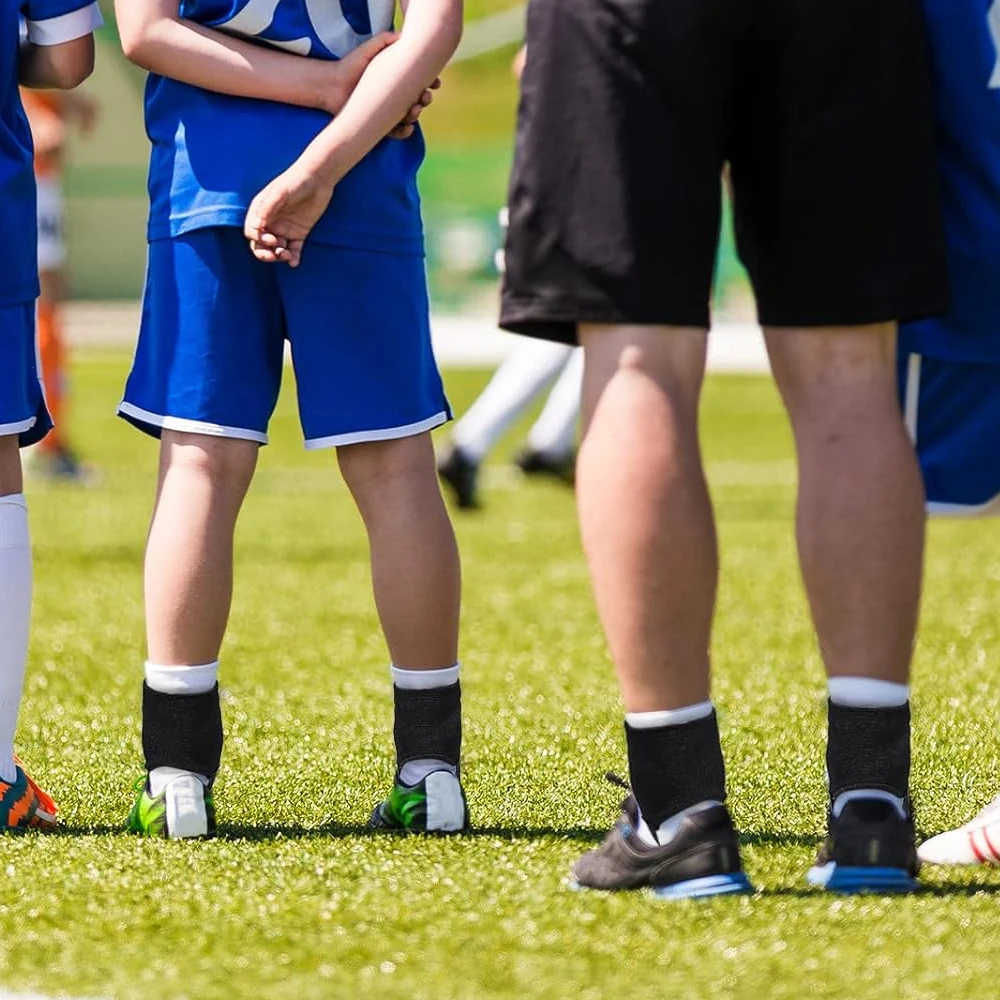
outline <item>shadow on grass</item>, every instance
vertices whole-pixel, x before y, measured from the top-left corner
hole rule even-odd
[[[218,838],[228,840],[245,840],[262,841],[274,839],[336,839],[352,837],[407,837],[412,835],[404,831],[375,830],[363,825],[327,824],[315,827],[300,827],[289,825],[265,825],[255,826],[226,824],[219,827]],[[452,835],[430,834],[431,837],[454,836],[463,839],[489,838],[515,841],[551,838],[577,841],[584,843],[596,843],[602,839],[607,831],[587,828],[523,827],[514,826],[510,827],[475,827],[460,834]]]
[[[860,894],[841,894],[810,886],[784,886],[762,889],[756,894],[762,897],[809,898],[833,901],[863,898],[933,898],[970,897],[978,894],[993,895],[1000,895],[1000,883],[973,881],[955,885],[940,884],[934,885],[921,883],[916,892],[903,894],[871,892]]]
[[[248,841],[341,839],[359,837],[407,837],[412,835],[404,831],[373,830],[366,825],[330,823],[316,826],[300,826],[289,824],[221,824],[214,839],[225,841]],[[577,841],[583,843],[597,843],[603,838],[607,830],[586,828],[526,827],[513,826],[509,827],[477,827],[456,835],[429,834],[430,837],[455,836],[461,839],[491,838],[515,841],[551,838]],[[136,836],[125,829],[123,824],[113,825],[63,825],[44,835],[62,837]]]
[[[220,824],[215,839],[261,841],[284,839],[337,839],[372,836],[410,836],[404,831],[371,830],[367,825],[335,823],[306,826],[291,824],[225,824]],[[505,826],[475,827],[456,836],[466,839],[487,838],[515,841],[545,839],[556,839],[573,841],[583,844],[599,843],[607,833],[607,828],[538,826]],[[740,835],[741,845],[755,847],[813,847],[818,845],[821,838],[817,835],[783,832],[757,832]],[[121,825],[62,825],[50,835],[68,837],[103,836],[134,836]]]

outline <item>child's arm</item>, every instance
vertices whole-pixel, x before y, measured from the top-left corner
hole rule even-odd
[[[439,74],[459,44],[462,27],[462,0],[410,0],[400,38],[371,62],[342,111],[306,149],[295,164],[257,195],[248,213],[244,231],[258,259],[268,262],[280,260],[297,267],[304,239],[329,204],[336,183],[381,140],[389,129],[404,116],[415,94],[420,94]]]
[[[94,41],[92,32],[103,23],[96,3],[65,12],[65,7],[55,6],[35,5],[28,3],[27,40],[20,50],[18,58],[18,77],[21,84],[28,87],[70,89],[80,84],[92,73],[94,65]]]
[[[386,32],[375,36],[338,61],[303,57],[246,41],[179,17],[179,0],[114,0],[123,51],[128,59],[148,71],[215,92],[325,110],[333,114],[340,111],[371,59],[393,42],[395,35]],[[405,116],[403,112],[385,131],[388,132]]]

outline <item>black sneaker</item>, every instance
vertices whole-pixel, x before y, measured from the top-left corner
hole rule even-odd
[[[470,459],[457,447],[453,447],[438,464],[438,475],[452,490],[456,504],[461,509],[474,509],[478,507],[478,483],[479,465]]]
[[[707,807],[685,817],[673,839],[663,846],[650,846],[640,841],[637,833],[638,807],[635,797],[630,794],[622,805],[623,815],[600,846],[581,857],[573,867],[572,887],[607,890],[651,889],[656,897],[673,899],[706,897],[724,894],[750,893],[754,890],[742,869],[737,835],[727,809],[721,805]]]
[[[549,476],[571,487],[575,485],[575,475],[576,455],[574,451],[561,456],[554,456],[527,448],[519,453],[514,459],[515,463],[526,476]]]
[[[807,876],[809,883],[831,891],[848,894],[863,893],[898,893],[915,891],[919,885],[915,877],[919,869],[913,820],[909,812],[904,818],[892,803],[876,799],[859,799],[847,803],[838,818],[830,814],[828,836]]]

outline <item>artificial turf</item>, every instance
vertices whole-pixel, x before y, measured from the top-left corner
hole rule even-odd
[[[96,489],[29,485],[37,562],[35,629],[19,749],[62,806],[63,832],[3,839],[4,892],[0,895],[0,989],[107,998],[326,997],[486,998],[647,996],[697,998],[977,998],[995,995],[1000,959],[992,935],[1000,876],[984,870],[926,874],[927,890],[912,898],[831,898],[802,881],[823,825],[824,688],[794,559],[791,524],[795,475],[788,432],[769,381],[751,377],[710,377],[704,407],[706,458],[720,521],[723,569],[714,652],[716,692],[728,761],[730,799],[756,896],[667,904],[645,896],[572,893],[563,886],[570,862],[600,838],[616,814],[619,793],[601,776],[625,765],[618,704],[579,549],[572,498],[561,486],[521,481],[508,467],[512,436],[486,472],[484,511],[456,518],[464,558],[465,776],[476,831],[451,839],[367,835],[361,827],[391,778],[390,695],[385,653],[372,611],[362,529],[329,455],[302,453],[291,392],[285,393],[239,530],[236,602],[222,663],[228,743],[217,789],[221,836],[208,843],[145,842],[121,832],[140,765],[138,718],[143,641],[140,559],[152,494],[155,445],[111,416],[129,360],[123,354],[90,353],[75,364],[75,432],[81,449],[103,474]],[[996,681],[1000,556],[991,525],[947,523],[931,530],[923,629],[916,662],[914,788],[919,826],[932,833],[965,818],[997,790]],[[459,411],[469,403],[487,373],[449,372],[448,385]]]

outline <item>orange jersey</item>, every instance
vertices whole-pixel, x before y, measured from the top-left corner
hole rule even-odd
[[[65,140],[66,124],[61,97],[58,93],[21,88],[20,93],[23,105],[31,127],[35,146],[35,157],[34,164],[36,177],[56,177],[60,173],[62,148]]]

